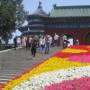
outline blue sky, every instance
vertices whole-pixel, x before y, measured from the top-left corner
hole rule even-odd
[[[53,8],[53,4],[57,4],[59,6],[67,6],[71,5],[69,6],[74,5],[90,5],[90,0],[23,0],[23,5],[24,3],[25,10],[29,11],[29,15],[30,14],[34,13],[38,6],[38,2],[41,1],[42,3],[42,4],[44,11],[48,12],[46,13],[51,12],[49,11]]]

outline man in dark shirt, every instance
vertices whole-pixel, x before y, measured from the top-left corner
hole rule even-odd
[[[14,40],[14,47],[16,51],[17,43],[17,37],[15,37]]]
[[[31,45],[31,53],[34,58],[36,55],[37,43],[38,42],[34,39],[33,38]]]

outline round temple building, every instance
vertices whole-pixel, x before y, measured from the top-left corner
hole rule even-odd
[[[27,21],[28,19],[28,25],[23,27],[20,29],[23,33],[23,35],[32,34],[36,34],[38,35],[43,34],[43,35],[47,34],[54,35],[56,33],[61,36],[61,37],[65,35],[69,38],[73,37],[73,40],[77,40],[78,39],[80,44],[90,44],[90,7],[89,5],[83,6],[58,6],[54,5],[52,10],[51,10],[49,14],[47,14],[43,11],[42,6],[40,1],[39,4],[39,5],[37,9],[33,14],[28,16]]]

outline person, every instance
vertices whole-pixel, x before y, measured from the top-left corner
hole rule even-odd
[[[17,44],[20,48],[21,42],[21,40],[19,36],[17,39]]]
[[[34,58],[36,55],[37,43],[35,39],[33,37],[31,45],[31,54]]]
[[[66,39],[64,39],[63,46],[65,49],[67,47],[70,42]]]
[[[43,53],[44,52],[45,44],[45,39],[43,35],[39,40],[40,51]]]
[[[55,33],[54,38],[54,46],[58,46],[59,35]]]
[[[33,37],[29,36],[29,48],[31,48],[31,44],[32,38]]]
[[[45,54],[49,54],[50,48],[50,43],[48,35],[46,35],[45,40]]]
[[[26,49],[29,49],[29,36],[27,36],[26,43]]]
[[[13,39],[14,41],[13,40],[14,43],[14,48],[16,51],[17,45],[17,36]]]
[[[51,35],[49,35],[49,37],[50,47],[53,46],[53,39]]]
[[[76,45],[79,45],[79,41],[80,40],[76,39]]]
[[[26,47],[26,36],[25,36],[21,38],[21,41],[22,47]]]

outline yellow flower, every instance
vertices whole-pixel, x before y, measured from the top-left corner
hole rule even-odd
[[[62,52],[71,53],[84,53],[89,51],[81,49],[68,48],[63,50],[62,51]]]
[[[74,67],[78,67],[90,65],[90,63],[86,63],[74,62],[67,61],[69,60],[66,58],[62,58],[52,57],[46,61],[33,69],[29,72],[23,75],[19,78],[15,80],[10,81],[12,82],[7,83],[7,84],[5,88],[2,89],[5,90],[12,90],[12,88],[16,86],[17,85],[18,85],[25,80],[31,79],[33,77],[42,73],[43,73],[56,70],[65,69]]]

